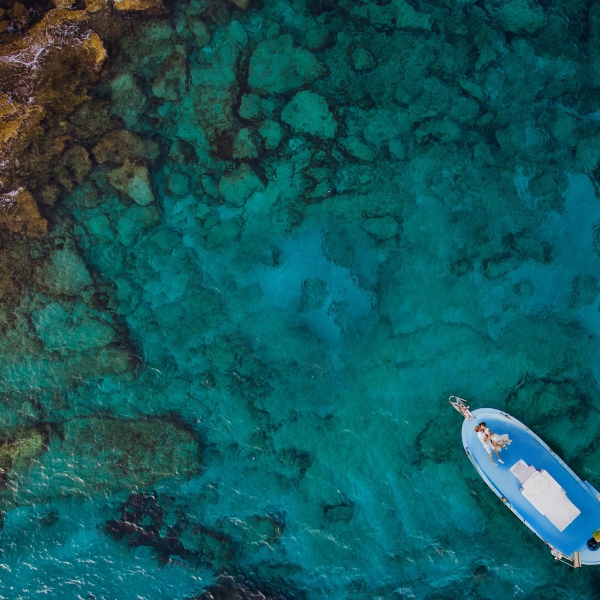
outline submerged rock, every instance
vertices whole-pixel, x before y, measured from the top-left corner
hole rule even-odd
[[[223,532],[243,545],[245,549],[248,549],[252,552],[257,552],[266,544],[273,544],[280,538],[285,529],[285,524],[276,518],[268,516],[253,515],[242,519],[224,519],[219,523],[219,527]]]
[[[289,125],[296,133],[306,133],[324,139],[334,139],[337,127],[337,123],[329,109],[326,101],[322,96],[310,91],[302,91],[297,93],[289,103],[284,108],[281,115],[282,120]]]
[[[135,161],[126,158],[122,166],[108,172],[107,178],[113,187],[129,196],[137,204],[141,206],[146,206],[154,201],[154,194],[152,190],[149,172],[145,165]]]
[[[168,192],[176,196],[185,196],[189,191],[190,186],[190,182],[189,178],[185,174],[174,172],[169,175],[167,182],[167,188]]]
[[[406,157],[406,150],[405,145],[400,139],[396,138],[388,141],[388,149],[391,156],[399,160],[404,160]]]
[[[395,237],[399,234],[400,227],[397,221],[393,217],[387,216],[386,217],[370,218],[365,220],[363,226],[371,235],[380,240],[387,240]]]
[[[210,33],[205,25],[202,21],[197,18],[190,16],[187,20],[187,25],[192,34],[194,35],[196,47],[200,48],[207,45],[210,41]]]
[[[0,437],[0,496],[2,493],[2,484],[9,479],[11,471],[26,472],[29,468],[32,462],[46,451],[49,437],[49,430],[44,427],[21,427],[9,434],[5,434]]]
[[[26,237],[37,238],[45,236],[47,228],[47,221],[41,216],[37,205],[31,194],[26,190],[21,188],[13,192],[5,194],[0,196],[0,224],[10,232]]]
[[[189,536],[186,536],[186,545],[194,550],[197,554],[201,556],[215,567],[219,566],[222,568],[227,565],[231,565],[233,559],[235,555],[235,547],[232,539],[221,532],[209,527],[202,525],[190,528]]]
[[[221,28],[211,41],[211,53],[202,52],[195,63],[190,63],[190,97],[193,101],[192,119],[197,120],[199,130],[213,141],[220,135],[234,128],[233,108],[239,93],[237,78],[238,59],[247,41],[244,29],[237,21],[233,21],[227,28]],[[184,139],[203,147],[202,140],[188,135]]]
[[[350,15],[364,19],[370,22],[375,27],[390,26],[395,23],[397,16],[395,7],[393,3],[390,3],[382,5],[373,3],[369,3],[360,5],[358,3],[350,9]]]
[[[533,33],[539,29],[544,22],[544,13],[542,8],[537,4],[530,0],[510,0],[501,4],[496,13],[498,20],[503,29],[511,33],[520,33],[522,32]]]
[[[325,25],[318,23],[312,23],[308,28],[305,35],[303,45],[312,51],[321,51],[331,44],[332,44],[335,38],[329,31]]]
[[[110,133],[101,139],[99,143],[94,147],[92,151],[97,162],[101,164],[105,163],[118,165],[122,164],[125,158],[143,158],[152,161],[158,156],[158,145],[153,141],[144,139],[137,135],[127,130],[118,130]]]
[[[113,5],[115,9],[121,11],[150,12],[156,14],[160,14],[167,12],[161,0],[113,0]]]
[[[187,77],[186,68],[186,57],[179,52],[173,52],[163,63],[158,70],[158,74],[152,85],[153,94],[158,98],[168,101],[176,101],[185,90]]]
[[[142,234],[148,229],[160,221],[160,217],[157,209],[152,206],[131,206],[117,222],[117,230],[120,242],[125,246],[131,246],[137,239]]]
[[[184,499],[178,499],[168,496],[163,496],[153,493],[132,493],[122,507],[119,519],[110,519],[104,523],[103,532],[116,541],[125,541],[130,549],[142,546],[150,548],[161,564],[166,564],[174,557],[180,557],[192,564],[208,564],[215,570],[221,570],[230,566],[236,549],[234,540],[221,530],[199,524],[192,508]]]
[[[265,149],[271,150],[278,147],[282,137],[282,130],[280,125],[277,121],[266,120],[259,126],[259,133],[264,140]]]
[[[523,420],[529,424],[534,425],[547,422],[564,414],[572,418],[584,408],[581,398],[582,394],[575,383],[571,381],[556,381],[531,378],[525,381],[514,391],[510,395],[507,402],[511,413],[524,415]]]
[[[219,190],[226,202],[239,207],[243,206],[245,202],[254,192],[263,190],[264,186],[261,181],[249,165],[244,163],[237,169],[230,174],[222,177],[219,183]]]
[[[243,10],[244,10],[249,6],[250,2],[250,0],[229,0],[229,2],[230,2],[239,8]]]
[[[238,132],[233,141],[232,153],[233,157],[238,159],[245,158],[258,158],[258,151],[252,138],[253,136],[253,130],[249,128],[241,128]]]
[[[600,293],[600,287],[597,277],[590,274],[582,274],[575,277],[572,283],[571,306],[576,309],[592,304]]]
[[[343,502],[335,505],[325,505],[323,510],[326,521],[333,523],[341,522],[348,523],[351,521],[354,515],[354,504],[351,502]]]
[[[79,295],[87,287],[93,284],[93,281],[84,262],[79,255],[67,249],[55,251],[51,256],[50,261],[45,264],[38,272],[36,278],[39,284],[51,293],[58,294]]]
[[[266,595],[260,591],[252,591],[246,584],[236,581],[233,577],[227,576],[221,576],[216,584],[207,588],[202,595],[191,598],[188,600],[285,600],[281,595]]]
[[[395,11],[397,19],[395,24],[399,28],[404,28],[429,31],[431,30],[431,24],[430,17],[428,14],[417,12],[409,3],[402,0],[396,0],[392,3],[395,7]]]
[[[35,310],[31,316],[36,333],[49,351],[85,351],[94,348],[101,348],[110,343],[116,333],[109,324],[90,315],[88,310],[81,304],[76,305],[70,312],[57,302],[52,302],[41,309]]]
[[[214,248],[224,244],[230,243],[237,239],[241,231],[240,223],[234,219],[217,222],[211,229],[208,238],[208,242],[210,247]]]
[[[560,114],[552,126],[551,130],[552,134],[559,142],[571,147],[576,146],[578,141],[578,124],[575,118],[569,114]]]
[[[11,8],[7,12],[7,13],[11,20],[11,24],[15,29],[19,30],[25,28],[29,23],[31,18],[28,10],[25,5],[20,2],[15,2]]]
[[[325,74],[326,68],[309,52],[302,48],[294,48],[291,35],[284,35],[276,39],[261,42],[253,53],[250,62],[248,84],[260,94],[280,94],[295,89],[312,82]]]
[[[67,120],[70,125],[73,129],[75,136],[83,142],[88,143],[96,143],[104,134],[117,126],[116,122],[111,118],[110,111],[110,103],[105,100],[90,99],[90,100],[82,104],[73,111]]]
[[[324,305],[330,294],[328,290],[327,283],[321,279],[317,278],[308,278],[302,282],[301,292],[299,306],[300,310],[304,312],[309,312],[313,310],[320,310]]]
[[[349,155],[362,162],[368,163],[374,161],[376,157],[375,152],[363,142],[355,136],[350,136],[346,138],[339,138],[338,143],[343,150]]]
[[[244,119],[257,119],[261,117],[263,113],[263,109],[261,104],[261,100],[259,96],[255,94],[247,94],[242,96],[240,106],[237,113]]]
[[[122,514],[119,520],[107,520],[103,527],[103,532],[116,541],[126,540],[129,548],[135,548],[141,546],[149,547],[156,552],[162,564],[168,562],[171,556],[178,556],[187,560],[196,558],[196,553],[185,548],[177,536],[181,533],[181,526],[178,522],[171,526],[167,526],[165,522],[166,513],[159,503],[159,496],[155,493],[151,494],[143,493],[133,493],[122,506]]]
[[[92,164],[87,150],[81,146],[74,146],[65,152],[59,162],[57,169],[57,179],[67,190],[72,191],[76,184],[81,184],[90,171]]]
[[[139,119],[145,108],[146,104],[146,97],[137,85],[133,76],[129,73],[125,73],[118,76],[111,82],[110,87],[114,113],[123,119],[126,126],[133,129],[138,123]]]
[[[7,473],[12,486],[0,493],[0,506],[4,509],[54,498],[76,495],[87,496],[99,493],[113,493],[119,490],[147,486],[168,477],[189,476],[198,472],[201,466],[201,444],[196,434],[184,425],[170,420],[157,418],[143,421],[123,420],[107,417],[87,417],[71,419],[59,425],[60,435],[52,435],[47,449],[40,458],[42,443],[37,435],[31,434],[27,447],[27,456],[33,453],[39,459],[33,466],[28,458],[13,466]]]
[[[459,126],[450,119],[443,119],[430,121],[420,126],[415,132],[415,136],[419,142],[432,141],[441,140],[439,141],[447,143],[459,141],[461,137],[461,130]]]
[[[353,68],[358,71],[369,71],[373,69],[377,64],[375,59],[372,54],[365,49],[360,47],[358,47],[352,51],[351,55],[350,55],[352,63]]]
[[[587,169],[594,170],[600,162],[600,136],[590,136],[592,137],[587,137],[579,141],[576,152],[577,159],[581,166]]]

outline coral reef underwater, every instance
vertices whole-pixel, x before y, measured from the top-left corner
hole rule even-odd
[[[136,0],[0,2],[0,598],[195,598],[220,600],[514,597],[589,598],[600,577],[592,567],[572,577],[484,485],[460,448],[460,420],[445,401],[451,393],[510,412],[534,428],[581,476],[600,486],[599,298],[600,284],[600,6],[590,0],[438,0]]]

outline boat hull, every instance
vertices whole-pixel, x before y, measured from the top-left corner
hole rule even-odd
[[[594,488],[588,483],[583,481],[531,430],[512,416],[496,409],[482,408],[471,412],[473,418],[464,420],[462,430],[463,446],[469,458],[480,475],[492,490],[516,516],[550,547],[566,557],[574,558],[576,552],[580,553],[581,564],[591,565],[600,564],[600,550],[590,551],[586,544],[595,530],[600,529],[600,501]],[[547,518],[539,512],[521,493],[521,484],[509,469],[521,459],[539,471],[544,470],[554,478],[565,491],[569,499],[581,512],[562,532]],[[494,433],[509,435],[514,442],[500,454],[505,464],[491,465],[487,452],[473,428],[483,420]]]

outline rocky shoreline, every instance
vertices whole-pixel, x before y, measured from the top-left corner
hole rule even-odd
[[[0,199],[0,226],[3,239],[15,234],[29,238],[40,238],[46,233],[48,212],[63,191],[69,191],[86,177],[92,165],[86,146],[111,128],[111,122],[104,107],[95,106],[91,94],[101,75],[110,68],[109,48],[121,37],[130,33],[140,19],[156,18],[169,13],[160,0],[125,0],[117,1],[89,0],[81,7],[68,0],[56,0],[55,5],[46,6],[42,16],[40,7],[16,2],[6,9],[0,7],[0,187],[3,193]],[[90,114],[94,114],[93,123],[88,122]]]

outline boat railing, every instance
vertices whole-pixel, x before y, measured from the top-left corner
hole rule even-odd
[[[566,556],[556,549],[550,546],[552,554],[556,560],[573,568],[581,568],[582,564],[580,554],[579,552],[575,552],[573,557]]]
[[[474,418],[467,405],[465,400],[456,396],[450,396],[449,399],[450,404],[460,413],[467,419],[470,420]]]

